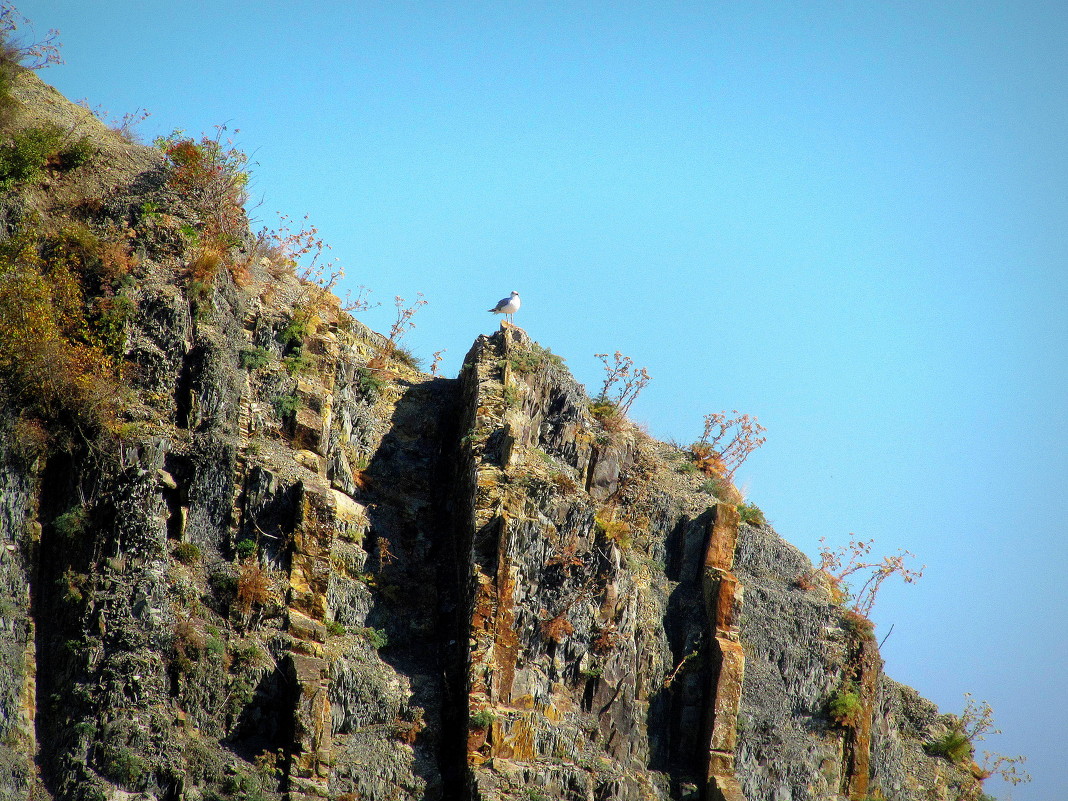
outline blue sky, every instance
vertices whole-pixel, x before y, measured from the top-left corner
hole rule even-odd
[[[524,296],[517,323],[564,358],[588,387],[599,385],[596,352],[622,350],[655,378],[631,411],[655,436],[691,443],[706,412],[736,409],[759,416],[769,441],[740,471],[740,479],[783,536],[813,556],[822,535],[834,544],[873,537],[881,554],[909,548],[929,567],[919,585],[886,587],[874,611],[888,673],[956,712],[966,690],[993,703],[1003,735],[986,742],[994,751],[1028,754],[1032,785],[987,788],[1003,799],[1046,801],[1068,797],[1062,726],[1068,712],[1065,560],[1068,351],[1068,147],[1068,5],[1054,2],[589,2],[162,2],[25,0],[18,5],[39,29],[60,28],[66,64],[41,73],[71,99],[86,98],[117,116],[145,107],[153,114],[140,128],[146,140],[177,127],[197,133],[227,122],[255,162],[253,190],[261,223],[309,214],[347,271],[348,285],[366,284],[383,305],[363,318],[379,330],[389,326],[393,295],[426,295],[408,344],[424,358],[445,347],[445,371],[454,374],[473,338],[496,327],[486,309],[514,288]]]

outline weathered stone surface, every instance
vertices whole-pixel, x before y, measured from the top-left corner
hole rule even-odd
[[[139,254],[127,340],[130,405],[108,441],[90,445],[76,438],[34,457],[11,438],[17,408],[0,413],[0,798],[171,800],[227,797],[404,801],[640,800],[819,801],[879,794],[894,801],[954,800],[978,787],[969,773],[925,754],[922,745],[951,722],[926,701],[882,675],[875,646],[852,639],[825,592],[800,590],[795,580],[812,565],[768,527],[739,526],[737,508],[702,491],[703,478],[679,471],[688,454],[623,425],[606,427],[592,416],[585,391],[550,354],[513,326],[477,339],[457,380],[427,376],[385,357],[386,340],[340,312],[339,301],[260,253],[251,234],[232,248],[212,284],[191,295],[188,274],[196,257],[181,229],[202,224],[185,195],[170,188],[157,150],[116,144],[88,121],[107,171],[82,175],[84,200],[73,217],[63,176],[35,202],[43,218],[81,219],[94,232],[124,229]],[[55,114],[67,130],[85,115],[32,77],[19,77],[16,116]],[[849,678],[858,679],[867,716],[849,731],[829,720],[826,701]],[[6,195],[0,231],[10,234],[27,199]]]

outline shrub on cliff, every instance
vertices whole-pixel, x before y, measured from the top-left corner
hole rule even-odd
[[[8,189],[16,184],[36,179],[47,168],[65,170],[80,166],[87,162],[93,153],[93,148],[86,137],[73,138],[70,133],[55,125],[48,124],[42,126],[23,129],[12,135],[11,139],[0,147],[0,189]]]
[[[846,683],[832,697],[828,704],[828,712],[831,718],[840,725],[846,727],[856,726],[860,721],[863,711],[863,707],[858,690],[854,683]]]

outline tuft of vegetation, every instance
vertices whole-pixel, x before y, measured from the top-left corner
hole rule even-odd
[[[609,353],[594,354],[603,364],[605,375],[601,390],[591,406],[591,413],[609,430],[618,430],[626,416],[632,404],[652,378],[645,367],[635,369],[633,359],[617,351],[612,356],[613,362],[609,364]]]
[[[250,372],[261,369],[269,364],[270,360],[270,352],[261,348],[253,348],[240,350],[239,359],[241,368]]]
[[[303,341],[310,335],[312,326],[311,315],[298,311],[277,334],[277,341],[289,350],[299,348],[303,345]]]
[[[863,713],[863,706],[855,683],[849,682],[837,690],[828,703],[828,715],[839,725],[845,727],[855,727],[860,723]]]
[[[57,125],[49,124],[45,126],[26,128],[11,135],[11,140],[0,147],[0,189],[9,189],[17,184],[34,181],[47,170],[66,171],[85,164],[95,151],[86,137],[71,139],[70,133]]]
[[[172,552],[175,559],[186,565],[193,565],[198,563],[201,558],[201,552],[199,548],[196,544],[189,542],[178,542],[175,546]]]
[[[825,538],[821,538],[820,559],[815,572],[821,573],[830,581],[837,600],[843,603],[853,596],[852,611],[865,618],[869,616],[882,585],[891,576],[898,575],[907,583],[913,583],[922,577],[925,566],[915,569],[907,565],[907,560],[916,556],[910,552],[902,550],[877,562],[867,561],[874,540],[867,541],[851,539],[848,544],[832,550],[826,543]],[[845,580],[858,573],[868,575],[856,594],[852,594]]]
[[[125,346],[125,327],[133,304],[115,293],[115,286],[133,265],[125,245],[104,242],[83,226],[73,224],[46,233],[33,221],[0,243],[0,403],[36,419],[48,433],[63,432],[80,440],[92,440],[116,427],[120,397],[118,361]]]
[[[975,743],[985,740],[988,735],[1002,733],[995,727],[993,709],[987,701],[975,701],[970,693],[965,693],[965,708],[953,727],[940,737],[927,744],[926,749],[931,754],[944,757],[955,763],[967,767],[972,762],[978,770],[980,780],[996,775],[1006,782],[1015,785],[1031,781],[1031,776],[1021,767],[1027,758],[1021,755],[1010,757],[984,749],[980,762],[975,763]]]
[[[235,147],[231,139],[223,139],[228,127],[219,125],[215,137],[203,136],[198,140],[188,137],[180,129],[156,140],[156,145],[164,152],[168,168],[166,183],[168,188],[181,194],[194,210],[198,221],[195,232],[205,254],[212,253],[220,259],[232,248],[241,245],[247,228],[247,218],[244,211],[249,174],[246,169],[247,156]]]
[[[362,637],[376,650],[380,650],[388,645],[389,640],[385,629],[376,629],[372,627],[363,627],[356,630],[356,633]]]
[[[607,540],[614,542],[623,550],[629,550],[633,543],[633,538],[630,525],[624,521],[603,518],[599,516],[595,518],[595,527],[597,532]]]
[[[235,551],[240,559],[246,559],[254,555],[257,551],[257,544],[253,539],[245,538],[236,543],[235,547]]]
[[[362,394],[372,399],[379,397],[387,383],[372,370],[365,367],[359,367],[356,372],[356,376],[358,385]]]
[[[470,719],[470,725],[472,729],[483,730],[488,730],[497,717],[491,710],[483,709],[471,714]]]
[[[395,296],[396,317],[391,327],[389,335],[378,346],[378,353],[367,363],[367,368],[373,370],[382,370],[390,359],[394,360],[418,369],[418,360],[410,352],[400,346],[400,342],[407,333],[416,326],[412,319],[419,309],[428,303],[423,297],[422,293],[417,293],[418,299],[408,305],[402,296]]]
[[[0,126],[7,123],[16,102],[11,93],[13,82],[20,67],[34,70],[57,64],[64,63],[59,52],[58,31],[52,28],[41,41],[24,40],[17,39],[16,30],[31,28],[29,20],[19,13],[13,4],[6,0],[0,3]]]
[[[701,438],[691,446],[690,450],[698,469],[711,477],[721,478],[730,482],[739,468],[753,452],[765,443],[767,438],[763,436],[766,429],[758,423],[756,418],[735,410],[729,413],[719,412],[706,415]]]
[[[971,760],[974,750],[968,735],[961,728],[952,728],[925,745],[925,749],[930,755],[944,758],[958,765],[963,764]]]
[[[244,615],[248,615],[254,606],[264,606],[270,601],[272,593],[270,580],[268,574],[259,564],[252,560],[247,560],[242,566],[237,578],[236,603],[238,610]]]
[[[874,635],[874,622],[864,615],[851,609],[846,609],[843,614],[842,621],[844,627],[852,639],[858,640],[871,639]]]
[[[347,632],[346,627],[342,624],[335,620],[325,621],[325,627],[328,634],[332,636],[344,636]]]
[[[272,400],[273,407],[277,415],[284,420],[292,418],[301,407],[301,400],[297,395],[290,393],[284,393],[275,396]]]
[[[559,644],[567,637],[574,633],[574,626],[564,613],[562,613],[551,618],[542,620],[539,625],[540,632],[546,641]]]
[[[84,534],[88,524],[89,518],[87,509],[82,505],[71,509],[56,518],[53,522],[53,526],[57,534],[64,539],[72,541]]]
[[[544,370],[562,366],[564,361],[561,357],[553,353],[550,349],[546,348],[535,342],[531,342],[528,347],[514,349],[510,352],[505,360],[514,372],[525,375],[535,374]]]
[[[744,502],[737,505],[740,516],[740,521],[745,524],[756,526],[761,526],[766,524],[766,519],[761,509],[751,502]]]
[[[291,377],[311,370],[315,367],[316,361],[313,357],[301,354],[283,358],[283,365],[286,371]]]

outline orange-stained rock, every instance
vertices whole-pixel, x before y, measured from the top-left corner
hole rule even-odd
[[[717,503],[712,508],[712,515],[704,563],[706,567],[717,568],[727,571],[732,570],[737,541],[740,516],[736,507],[725,503]]]
[[[741,700],[744,671],[744,654],[740,643],[721,637],[716,637],[713,646],[713,660],[717,666],[715,682],[713,690],[714,700],[709,709],[709,718],[706,729],[709,733],[709,752],[734,753],[737,741],[737,719]]]

